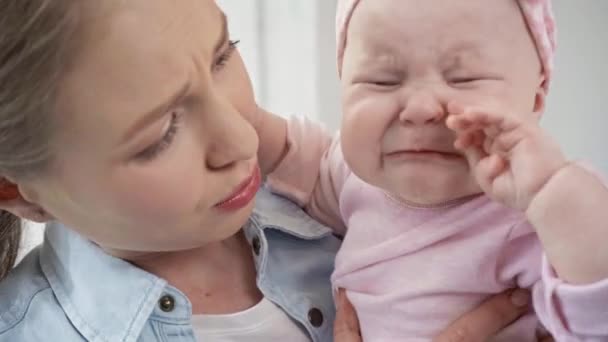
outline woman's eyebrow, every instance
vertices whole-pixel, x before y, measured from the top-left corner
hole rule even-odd
[[[139,120],[137,120],[125,134],[121,140],[121,144],[127,141],[137,132],[147,126],[155,122],[164,116],[169,108],[185,96],[190,88],[190,84],[186,81],[183,86],[175,93],[166,100],[152,109],[147,111]],[[222,26],[218,40],[216,42],[214,49],[214,53],[220,50],[227,40],[228,38],[228,29],[227,18],[224,12],[220,12]]]

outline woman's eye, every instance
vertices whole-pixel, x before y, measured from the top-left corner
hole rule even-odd
[[[179,123],[181,115],[177,112],[173,112],[171,115],[171,119],[167,128],[164,133],[163,137],[158,141],[148,147],[142,151],[135,155],[135,160],[143,162],[151,161],[157,157],[172,144],[178,132],[179,127]]]
[[[230,59],[237,48],[237,45],[241,42],[238,40],[230,40],[227,47],[216,59],[213,66],[213,71],[218,71],[222,69]]]

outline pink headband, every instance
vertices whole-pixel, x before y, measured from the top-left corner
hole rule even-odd
[[[536,45],[543,67],[543,71],[545,75],[545,82],[544,86],[547,91],[552,74],[553,68],[553,62],[556,45],[556,36],[555,22],[552,10],[551,0],[518,0],[524,16]],[[349,22],[355,9],[361,0],[338,0],[336,23],[338,68],[341,73],[342,62],[346,41]]]

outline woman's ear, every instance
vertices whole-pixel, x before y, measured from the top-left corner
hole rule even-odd
[[[40,223],[46,223],[54,218],[38,205],[27,200],[23,196],[19,186],[5,178],[0,178],[0,209],[11,213],[21,218]]]

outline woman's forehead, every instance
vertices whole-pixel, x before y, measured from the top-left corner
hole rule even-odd
[[[95,21],[94,26],[88,29],[87,37],[73,65],[65,76],[59,96],[60,111],[76,120],[90,120],[89,115],[100,117],[94,121],[108,121],[108,125],[116,125],[116,119],[140,114],[181,87],[190,75],[206,68],[213,57],[215,47],[223,29],[223,14],[212,0],[186,0],[175,2],[159,0],[113,1],[118,4]]]

